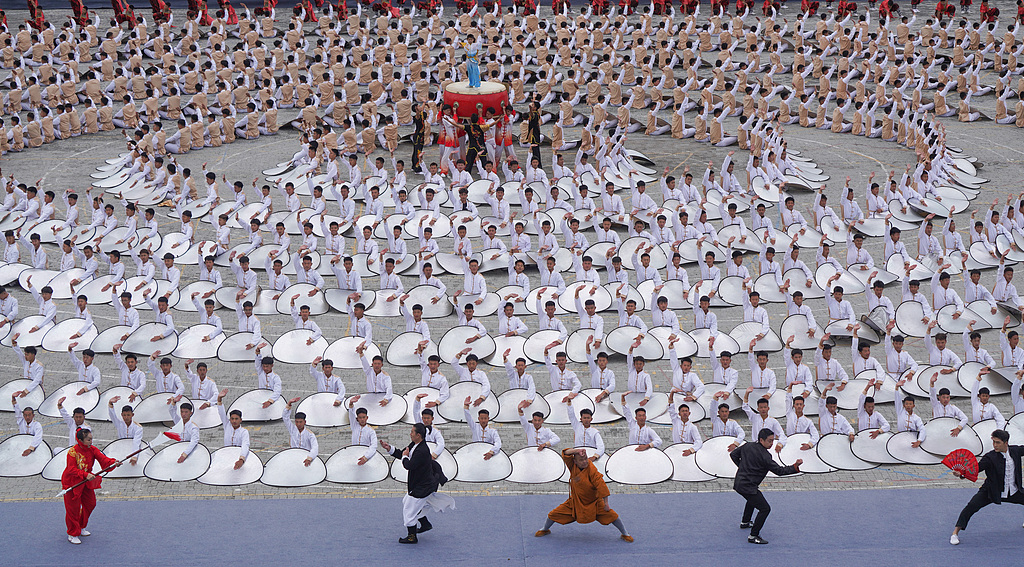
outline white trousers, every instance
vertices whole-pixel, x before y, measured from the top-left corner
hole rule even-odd
[[[446,510],[455,510],[455,502],[453,498],[445,494],[435,492],[424,498],[417,498],[407,494],[403,498],[403,517],[406,528],[416,526],[420,518],[426,517],[428,513],[440,513]]]

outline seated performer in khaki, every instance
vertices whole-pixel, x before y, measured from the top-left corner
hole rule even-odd
[[[619,530],[624,541],[631,542],[635,539],[627,533],[617,513],[608,506],[607,499],[610,493],[602,475],[588,458],[584,448],[562,450],[562,457],[570,474],[570,494],[568,499],[550,512],[543,528],[535,533],[536,538],[551,534],[550,529],[554,523],[565,524],[576,522],[583,524],[597,521],[603,525],[612,524]]]

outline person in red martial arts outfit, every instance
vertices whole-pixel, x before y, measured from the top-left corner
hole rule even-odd
[[[64,495],[68,541],[74,544],[81,544],[80,536],[91,535],[86,529],[91,514],[96,505],[95,489],[101,487],[101,478],[92,473],[94,462],[98,461],[103,469],[112,465],[120,466],[121,462],[107,456],[94,446],[91,430],[79,429],[76,434],[77,443],[68,451],[66,467],[61,477],[62,488],[66,489],[84,480],[88,482],[71,490]]]

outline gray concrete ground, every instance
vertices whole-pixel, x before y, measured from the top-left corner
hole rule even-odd
[[[869,173],[875,172],[883,179],[890,169],[899,173],[916,159],[912,151],[892,143],[793,126],[784,131],[790,148],[815,161],[831,178],[826,192],[838,212],[839,191],[848,175],[863,206],[863,188]],[[70,188],[84,194],[90,172],[125,149],[120,131],[63,141],[0,159],[3,172],[29,184],[41,178],[43,188],[58,191]],[[290,490],[257,485],[222,489],[194,483],[166,483],[137,479],[105,482],[103,495],[108,498],[131,499],[287,498],[392,495],[405,491],[402,484],[389,480],[370,486],[322,485]],[[985,164],[980,175],[990,179],[973,205],[974,209],[1019,192],[1024,147],[1018,129],[989,122],[963,125],[946,118],[949,144],[959,146]],[[202,164],[231,180],[252,180],[262,169],[288,159],[298,149],[297,132],[283,128],[279,135],[193,152],[177,158],[182,165],[198,172]],[[856,473],[840,472],[771,481],[768,488],[780,490],[849,489],[961,485],[942,466],[926,467],[903,465]],[[700,176],[710,160],[718,167],[728,150],[686,140],[644,136],[641,131],[629,136],[627,147],[641,152],[678,177],[687,165]],[[257,384],[252,365],[212,361],[210,374],[220,386],[230,388],[229,400]],[[0,501],[47,499],[58,491],[56,483],[34,478],[0,480]],[[253,451],[264,461],[288,445],[287,433],[280,421],[251,427]],[[447,488],[456,493],[505,494],[565,491],[564,484],[520,485],[505,482],[481,485],[454,482]],[[306,396],[316,388],[304,366],[278,365],[286,397]],[[63,353],[44,353],[39,357],[47,369],[47,392],[74,378],[74,370]],[[615,492],[720,491],[732,487],[726,480],[695,484],[667,483],[643,487],[615,486]],[[348,427],[317,431],[323,457],[350,443]],[[334,313],[315,318],[330,341],[346,335],[347,316]],[[374,320],[374,336],[381,349],[405,328],[400,320]],[[397,393],[419,385],[419,369],[388,367]],[[598,427],[611,451],[627,442],[627,430],[623,421]],[[265,336],[275,338],[293,327],[289,316],[261,316]],[[521,448],[525,441],[518,424],[498,425],[507,452]],[[61,421],[42,417],[47,442],[58,448],[66,439],[66,429]],[[667,360],[648,364],[657,391],[668,391],[671,373]],[[441,426],[449,447],[456,448],[470,440],[467,426],[459,424]],[[102,355],[96,360],[104,376],[104,389],[118,384],[119,376],[112,356]],[[1,349],[0,370],[7,379],[20,375],[20,366],[10,349]],[[719,327],[726,332],[742,321],[742,309],[730,308],[719,311]],[[407,425],[378,428],[379,437],[396,443],[406,439]],[[94,319],[101,328],[113,324],[114,312],[110,306],[91,307]],[[348,371],[342,374],[350,393],[362,390],[363,373]],[[12,413],[0,415],[0,438],[17,432]],[[502,368],[486,368],[497,392],[507,386]],[[94,422],[100,444],[115,437],[111,424]],[[531,367],[541,393],[549,390],[546,372],[540,364]],[[429,321],[435,338],[457,322],[452,318]],[[36,305],[29,294],[16,289],[23,314],[33,313]],[[920,361],[928,358],[921,340],[908,340],[907,349]],[[203,440],[212,449],[221,446],[220,429],[204,431]],[[997,331],[985,331],[983,344],[995,355],[998,351]],[[491,290],[506,285],[504,272],[494,272],[486,278]],[[785,315],[784,305],[768,306],[775,330]],[[211,225],[197,222],[196,241],[214,237]],[[798,205],[810,219],[811,194],[797,193]],[[867,311],[866,296],[848,296],[858,315]],[[865,244],[879,264],[883,249],[880,238]],[[197,279],[196,266],[182,266],[182,285]],[[694,369],[707,381],[712,373],[707,359],[700,359]],[[741,387],[750,383],[745,359],[737,359]],[[196,315],[174,312],[179,328],[196,322]],[[160,209],[161,232],[171,232],[176,224]],[[573,436],[568,427],[553,426],[565,447]],[[770,365],[784,378],[782,353],[772,355]],[[1006,417],[1013,413],[1006,395],[994,399]],[[611,363],[622,385],[626,372],[623,358]],[[988,113],[995,107],[992,95],[974,101]],[[461,287],[462,277],[441,276],[451,291]],[[71,302],[61,302],[57,320],[71,317]],[[226,330],[234,330],[233,312],[221,310]],[[848,348],[839,348],[836,355],[846,365],[850,364]],[[797,3],[789,2],[782,13],[792,20]],[[996,79],[990,72],[982,72],[981,83],[990,85]],[[745,258],[750,271],[757,273],[756,255]],[[404,144],[397,153],[407,161],[412,147]],[[481,319],[487,328],[497,328],[495,316]],[[615,314],[605,313],[606,330],[614,326]],[[692,316],[680,314],[684,328],[692,328]],[[899,288],[886,291],[895,304],[899,302]],[[909,249],[915,249],[916,234],[904,237]],[[704,438],[710,435],[709,421],[699,423]],[[725,129],[734,133],[739,123],[729,118]],[[824,300],[811,302],[814,309],[824,314]],[[689,266],[691,282],[700,278],[695,265]],[[427,151],[427,161],[438,159],[437,147]],[[969,211],[957,216],[959,226],[965,227]],[[50,263],[55,266],[60,251],[50,249]],[[582,378],[587,376],[585,365],[572,365]],[[890,405],[880,409],[891,421],[894,413]],[[147,426],[146,438],[156,434],[160,427]],[[363,286],[375,289],[377,280],[366,278]],[[658,427],[663,439],[670,439],[670,429]],[[21,19],[17,11],[7,10],[12,22]],[[563,319],[572,330],[577,322],[568,315]],[[991,289],[995,271],[983,276]],[[775,77],[779,84],[789,83],[790,75]],[[143,311],[142,322],[152,321],[152,313]],[[577,128],[566,131],[567,140],[579,133]],[[549,163],[551,148],[544,148],[545,164]],[[413,278],[403,278],[407,289],[415,284]],[[182,361],[175,361],[175,371],[183,373]],[[89,214],[83,203],[79,206],[84,220]],[[970,412],[967,400],[959,400],[960,407]],[[927,402],[917,406],[928,417]],[[225,280],[231,279],[230,271],[222,269]],[[739,421],[748,429],[745,417],[739,414]],[[742,165],[747,153],[737,152]],[[275,207],[284,206],[275,194]],[[770,212],[778,225],[778,211]],[[533,286],[539,277],[531,271]],[[854,424],[857,416],[845,413]],[[876,359],[885,355],[876,349]],[[420,176],[410,175],[413,184]],[[282,111],[282,121],[290,111]]]

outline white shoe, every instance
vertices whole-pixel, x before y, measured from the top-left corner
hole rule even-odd
[[[80,541],[79,537],[69,535],[68,537],[68,541],[73,544],[81,544],[81,539]]]
[[[950,538],[950,544],[953,545],[959,545],[960,541],[959,538],[957,534],[953,534]]]
[[[81,530],[80,536],[83,537],[90,536],[91,534],[89,531],[85,530]]]

